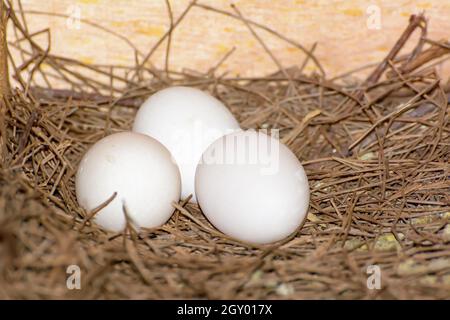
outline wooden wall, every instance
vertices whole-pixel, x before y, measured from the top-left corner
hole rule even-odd
[[[302,0],[235,0],[234,2],[245,17],[266,25],[310,48],[317,41],[316,54],[330,77],[362,65],[379,60],[386,54],[406,25],[410,14],[424,9],[430,19],[429,36],[435,39],[450,38],[450,0],[350,0],[346,1]],[[21,0],[28,19],[30,31],[48,27],[52,29],[52,49],[54,53],[79,59],[89,63],[130,65],[134,64],[133,50],[127,42],[85,22],[86,20],[124,36],[144,54],[167,30],[169,23],[165,0]],[[246,76],[264,75],[275,70],[276,66],[248,30],[244,24],[228,17],[194,7],[175,31],[170,63],[173,68],[187,68],[204,71],[213,65],[231,48],[236,47],[235,51],[221,68]],[[284,66],[302,63],[304,56],[298,49],[265,32],[257,31],[267,45]],[[229,0],[200,0],[199,2],[232,12]],[[170,0],[175,18],[179,16],[188,4],[190,0]],[[164,62],[164,46],[156,52],[154,62],[161,66]],[[316,69],[310,63],[305,69],[310,72]]]

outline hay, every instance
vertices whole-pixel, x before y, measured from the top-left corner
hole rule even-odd
[[[226,14],[245,24],[281,70],[266,77],[250,79],[234,78],[215,72],[228,55],[212,67],[206,75],[191,71],[173,72],[168,65],[160,71],[150,64],[154,47],[146,57],[136,51],[136,67],[127,69],[117,67],[89,66],[74,60],[55,56],[37,44],[19,8],[11,12],[9,23],[14,26],[15,39],[9,43],[9,50],[20,50],[23,61],[10,61],[11,71],[18,88],[3,100],[0,118],[1,145],[0,196],[0,298],[39,299],[102,299],[123,298],[146,299],[161,298],[282,299],[450,298],[450,156],[448,89],[435,72],[436,58],[448,54],[448,43],[426,39],[426,22],[422,15],[415,16],[385,61],[381,62],[365,81],[356,81],[352,73],[329,80],[322,74],[305,75],[302,68],[308,63],[320,64],[312,53],[295,42],[243,17],[237,8],[227,12],[192,3],[180,18],[172,20],[172,27],[157,45],[167,44],[167,63],[169,58],[171,33],[190,9],[207,10],[212,14]],[[111,133],[129,129],[138,106],[148,95],[168,85],[186,85],[208,90],[224,102],[245,128],[278,128],[282,138],[305,165],[312,192],[308,218],[302,229],[290,238],[274,245],[252,246],[237,242],[222,235],[209,224],[196,205],[181,201],[169,223],[157,229],[125,234],[106,233],[89,221],[91,214],[78,207],[74,193],[74,173],[83,154],[94,142]],[[285,69],[265,45],[258,31],[262,28],[305,51],[307,58],[300,66]],[[81,290],[68,290],[66,286],[66,268],[74,263],[82,269]],[[382,272],[382,290],[369,290],[366,284],[369,265],[378,265]],[[421,28],[423,36],[412,53],[397,55],[416,28]],[[66,88],[54,88],[55,79],[66,84]]]

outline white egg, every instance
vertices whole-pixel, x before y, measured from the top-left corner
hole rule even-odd
[[[195,185],[198,202],[204,214],[215,227],[227,235],[245,242],[259,244],[264,244],[281,240],[293,233],[304,221],[309,207],[309,187],[306,174],[300,162],[290,150],[277,139],[260,132],[250,130],[232,133],[217,140],[205,151],[197,168]]]
[[[93,145],[84,156],[79,166],[76,176],[76,194],[79,205],[89,212],[103,204],[116,193],[116,197],[95,215],[95,222],[105,229],[113,231],[120,231],[124,229],[126,222],[124,208],[134,226],[138,228],[143,227],[149,228],[161,226],[169,219],[174,210],[172,203],[179,201],[181,189],[179,169],[173,161],[169,152],[163,145],[156,140],[146,135],[132,132],[122,132],[105,137]]]
[[[231,113],[219,100],[200,90],[187,87],[171,87],[153,94],[140,108],[136,115],[132,131],[143,133],[153,137],[162,143],[171,153],[180,169],[182,185],[182,199],[193,193],[192,202],[196,202],[195,189],[195,171],[202,154],[211,143],[222,136],[240,129],[239,124]]]

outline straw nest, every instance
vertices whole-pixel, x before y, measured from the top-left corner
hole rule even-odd
[[[303,71],[305,64],[312,63],[322,70],[313,53],[294,41],[243,17],[236,6],[225,12],[193,3],[184,12],[196,7],[212,14],[225,14],[245,24],[261,45],[261,54],[269,54],[281,71],[266,77],[247,79],[229,77],[215,72],[227,55],[205,74],[190,71],[176,72],[152,67],[151,56],[157,46],[167,44],[167,60],[170,56],[171,33],[184,16],[174,22],[170,30],[147,55],[136,53],[136,67],[124,68],[86,65],[75,60],[56,56],[33,40],[38,33],[29,31],[19,9],[4,16],[14,28],[8,51],[19,50],[24,61],[9,61],[13,89],[4,92],[0,117],[1,146],[0,197],[0,297],[33,299],[74,298],[92,299],[129,298],[254,298],[261,299],[298,298],[345,299],[380,298],[450,298],[450,190],[448,85],[437,76],[434,68],[450,50],[447,41],[434,42],[426,37],[426,21],[422,15],[412,16],[409,24],[385,60],[374,66],[365,66],[372,73],[364,80],[359,80],[350,73],[329,80],[324,73],[306,75]],[[104,232],[89,220],[93,213],[83,211],[77,204],[74,192],[74,174],[81,157],[91,145],[107,134],[129,129],[138,106],[147,96],[168,85],[194,86],[210,92],[225,103],[245,128],[275,128],[280,130],[281,138],[301,160],[307,172],[312,193],[307,221],[298,233],[280,243],[263,246],[249,246],[230,239],[216,231],[193,204],[180,202],[169,222],[159,229],[115,234]],[[264,35],[268,32],[306,52],[306,60],[299,66],[284,68],[264,43]],[[66,269],[70,264],[81,267],[81,290],[68,290]],[[381,269],[381,290],[372,290],[367,287],[368,268],[375,264]],[[423,36],[412,52],[400,55],[399,51],[414,30],[420,30]],[[53,88],[54,81],[67,84],[65,88]]]

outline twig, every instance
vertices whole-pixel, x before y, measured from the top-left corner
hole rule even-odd
[[[395,44],[388,54],[372,73],[368,77],[364,82],[362,86],[365,87],[371,86],[377,82],[381,76],[388,66],[388,62],[394,60],[397,55],[404,46],[414,31],[419,27],[423,30],[426,30],[426,19],[422,13],[417,15],[411,15],[409,22],[409,24]]]
[[[10,8],[6,6],[3,0],[0,0],[0,102],[6,97],[10,96],[10,87],[9,80],[8,63],[7,32],[7,23],[9,19],[10,12]]]
[[[165,0],[166,5],[168,13],[169,21],[169,30],[167,42],[165,60],[165,72],[167,77],[169,77],[169,66],[170,52],[172,40],[172,34],[174,26],[173,14],[172,9],[170,2],[170,0]]]
[[[165,39],[172,35],[173,32],[176,27],[180,24],[191,9],[195,4],[197,0],[192,0],[189,4],[181,14],[178,19],[174,22],[172,26],[156,43],[136,68],[137,70],[141,70],[149,60],[153,54],[159,47],[163,42]]]
[[[109,198],[97,207],[87,214],[80,228],[79,227],[80,232],[92,218],[99,212],[104,208],[110,204],[116,197],[117,196],[117,192],[114,192]]]
[[[405,74],[410,73],[420,67],[421,67],[427,63],[442,56],[450,53],[450,47],[446,46],[446,42],[442,42],[441,44],[434,44],[429,48],[421,52],[413,59],[407,62],[398,68],[398,70],[401,74]]]
[[[428,93],[435,88],[438,84],[440,80],[436,80],[430,85],[415,96],[402,106],[396,110],[389,114],[383,117],[378,120],[366,131],[355,141],[349,146],[350,150],[360,143],[364,138],[374,130],[381,124],[393,117],[395,117],[409,110],[414,107],[416,102],[424,95]]]

